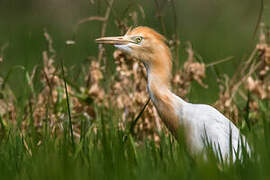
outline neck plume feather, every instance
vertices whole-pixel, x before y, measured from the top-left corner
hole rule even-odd
[[[154,56],[151,64],[145,64],[147,71],[148,91],[150,95],[151,99],[157,110],[162,120],[170,131],[172,132],[174,136],[177,136],[177,130],[179,126],[179,118],[177,113],[178,103],[176,99],[175,100],[176,95],[172,93],[170,89],[171,69],[172,68],[171,55],[168,46],[162,49],[164,51],[159,51],[158,55]]]

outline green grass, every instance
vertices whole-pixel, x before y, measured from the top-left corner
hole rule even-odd
[[[246,134],[252,149],[252,153],[251,158],[229,165],[223,165],[217,162],[214,157],[210,154],[206,162],[201,156],[194,157],[190,157],[186,151],[183,143],[179,143],[170,137],[167,137],[161,134],[161,141],[160,146],[156,146],[151,140],[138,145],[130,134],[126,137],[126,133],[115,128],[113,122],[115,117],[114,113],[101,108],[97,109],[98,116],[95,122],[97,129],[97,134],[93,130],[93,125],[81,120],[81,138],[77,140],[73,149],[72,141],[70,136],[68,123],[65,123],[63,136],[61,137],[49,134],[48,129],[44,128],[41,132],[29,131],[23,136],[18,129],[5,129],[5,133],[2,135],[0,145],[0,171],[1,179],[105,179],[192,179],[270,179],[270,114],[268,110],[270,105],[268,102],[261,102],[260,107],[260,114],[263,124],[252,127],[250,131]]]

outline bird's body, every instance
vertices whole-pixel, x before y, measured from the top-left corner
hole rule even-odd
[[[220,149],[223,159],[228,159],[232,147],[236,153],[242,149],[238,149],[241,145],[240,137],[240,133],[237,127],[233,123],[217,110],[211,106],[203,104],[192,104],[185,101],[170,91],[169,87],[168,87],[150,79],[149,78],[158,79],[158,74],[157,77],[151,77],[155,75],[148,75],[148,90],[152,101],[157,109],[160,116],[163,121],[174,136],[178,137],[178,128],[184,131],[184,137],[190,152],[193,154],[201,153],[204,150],[206,137],[218,154]],[[235,155],[233,152],[233,159],[235,160]],[[230,138],[230,132],[231,134],[231,141]]]
[[[147,27],[139,27],[128,31],[124,36],[100,38],[96,40],[98,43],[111,44],[135,57],[143,62],[147,71],[147,89],[152,101],[156,108],[162,120],[175,137],[177,137],[179,128],[184,131],[184,136],[189,149],[191,153],[200,153],[204,151],[206,137],[209,144],[211,144],[215,151],[221,153],[223,159],[227,159],[231,152],[231,148],[236,152],[241,151],[241,144],[246,144],[245,140],[241,143],[240,133],[237,127],[228,119],[217,110],[211,106],[202,104],[192,104],[185,101],[173,93],[170,89],[171,67],[172,69],[171,53],[168,47],[165,43],[165,38],[155,31]],[[235,155],[233,152],[233,159],[235,159]]]

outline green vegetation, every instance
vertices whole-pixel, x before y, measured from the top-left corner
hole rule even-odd
[[[40,132],[33,131],[24,135],[15,130],[7,130],[4,138],[1,139],[0,162],[0,169],[1,179],[97,179],[197,179],[269,179],[270,175],[269,169],[270,161],[270,114],[268,110],[270,104],[266,102],[261,102],[260,115],[263,122],[260,127],[254,128],[247,134],[250,144],[254,147],[251,159],[245,159],[242,163],[238,162],[230,166],[218,164],[210,154],[208,162],[199,157],[192,159],[185,151],[183,144],[180,144],[161,134],[161,139],[160,146],[156,146],[153,141],[146,141],[138,146],[131,135],[126,136],[126,134],[114,128],[112,121],[114,117],[113,113],[104,112],[102,108],[98,110],[98,116],[96,120],[98,130],[95,134],[91,125],[81,121],[81,138],[76,142],[75,146],[72,145],[69,133],[68,125],[66,124],[63,137],[59,138],[55,134],[50,134],[46,128]]]

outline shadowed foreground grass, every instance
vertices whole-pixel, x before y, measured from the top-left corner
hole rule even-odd
[[[260,102],[260,115],[263,123],[252,128],[246,135],[253,150],[250,159],[244,158],[243,163],[237,162],[232,165],[226,165],[218,164],[214,157],[210,153],[208,157],[208,161],[204,161],[200,156],[191,158],[186,152],[184,144],[176,142],[172,137],[161,136],[160,146],[156,146],[154,142],[150,141],[146,141],[139,145],[135,143],[132,136],[124,132],[114,128],[113,121],[115,117],[113,112],[104,111],[102,108],[98,109],[98,116],[95,122],[97,128],[93,130],[93,125],[81,120],[81,136],[73,145],[69,134],[68,123],[64,124],[64,132],[62,137],[50,134],[48,129],[44,128],[41,132],[36,132],[35,129],[29,129],[26,135],[22,135],[14,129],[6,130],[6,134],[2,135],[0,145],[0,173],[1,179],[108,179],[213,179],[270,179],[270,113],[268,111],[270,104],[266,102]]]

